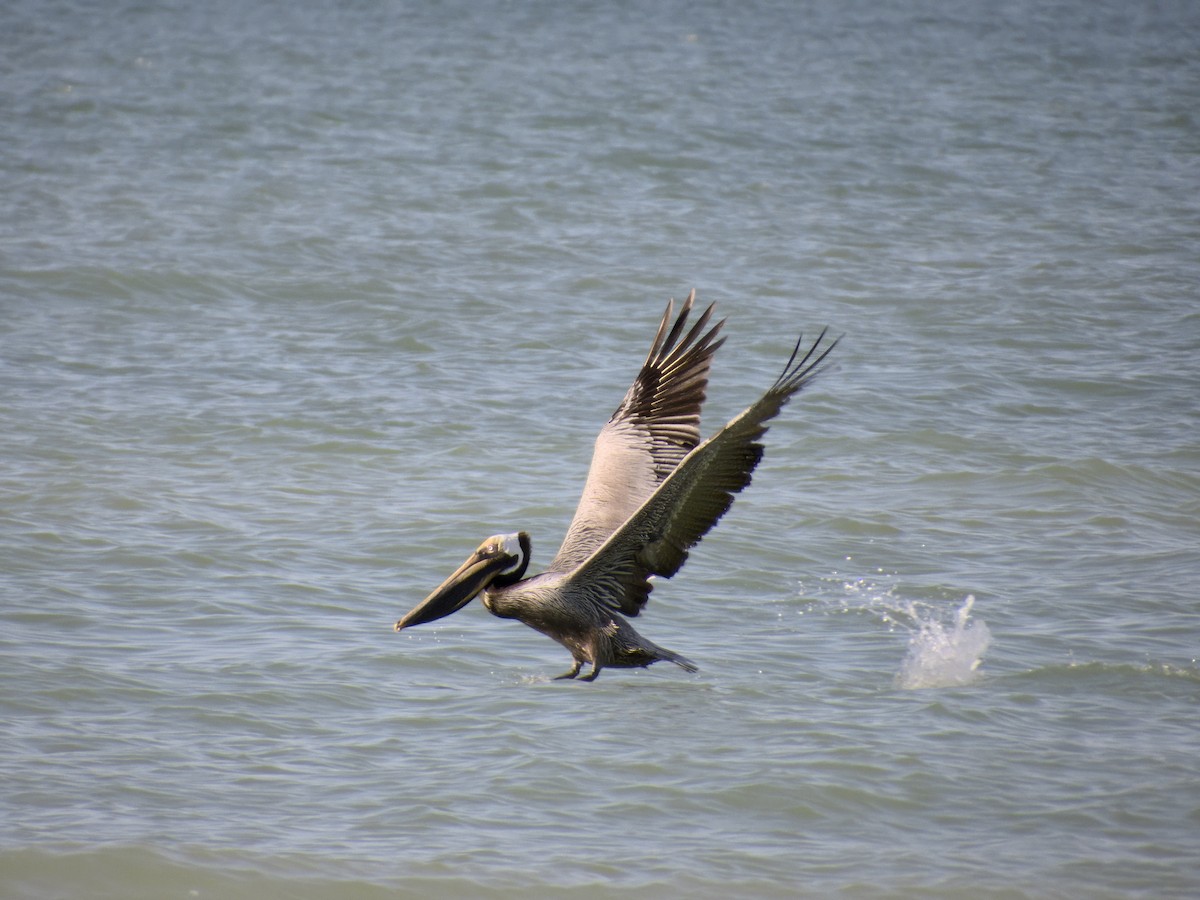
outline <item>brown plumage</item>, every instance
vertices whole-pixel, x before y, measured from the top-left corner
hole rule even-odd
[[[684,563],[690,550],[716,523],[747,484],[764,451],[760,441],[771,418],[815,376],[838,340],[826,341],[824,330],[801,357],[801,337],[780,376],[762,397],[705,442],[700,443],[699,419],[713,356],[724,340],[717,337],[724,321],[708,327],[714,307],[710,305],[685,335],[684,329],[695,298],[692,291],[672,326],[673,301],[668,303],[649,354],[620,406],[599,434],[580,503],[560,549],[544,574],[524,579],[531,543],[525,531],[486,540],[458,571],[395,625],[397,630],[449,615],[482,591],[484,606],[499,617],[515,618],[562,643],[572,653],[574,664],[562,677],[574,678],[586,662],[593,667],[584,680],[593,680],[604,667],[646,666],[663,659],[695,672],[692,662],[641,637],[622,616],[636,617],[646,605],[651,589],[650,576],[672,577]]]

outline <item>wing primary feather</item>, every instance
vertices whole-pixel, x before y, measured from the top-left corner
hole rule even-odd
[[[643,364],[643,368],[652,364],[658,358],[665,354],[669,353],[674,346],[679,333],[683,328],[694,302],[695,290],[693,289],[685,300],[681,308],[679,316],[674,322],[668,335],[666,334],[668,325],[671,321],[674,308],[674,299],[669,299],[654,340]]]
[[[673,298],[668,300],[666,307],[650,349],[642,366],[649,365],[659,352],[663,344],[666,330],[671,318],[674,306]]]
[[[782,390],[787,396],[793,394],[816,375],[825,360],[841,340],[841,336],[834,339],[821,350],[820,354],[813,358],[828,333],[828,328],[824,328],[798,363],[793,364],[804,341],[803,334],[800,335],[788,361],[772,388],[772,391]]]
[[[680,313],[675,322],[668,337],[664,343],[661,353],[669,354],[674,347],[680,333],[684,327],[694,303],[695,295],[694,288],[686,298],[681,308]],[[652,357],[662,354],[652,354]],[[668,311],[668,317],[670,312],[670,305]]]
[[[664,370],[672,368],[683,358],[687,358],[697,351],[702,351],[713,335],[707,335],[699,343],[694,343],[711,318],[715,305],[710,303],[677,348],[669,341],[666,347],[667,356],[660,362]],[[676,330],[680,329],[684,322],[684,314],[682,314],[676,324]],[[684,312],[691,307],[690,301]],[[671,337],[676,337],[674,330]],[[694,294],[689,295],[689,301]]]

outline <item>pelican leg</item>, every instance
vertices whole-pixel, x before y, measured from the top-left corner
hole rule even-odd
[[[602,668],[597,664],[593,663],[592,669],[588,675],[582,677],[580,680],[586,682],[592,682],[597,678]]]
[[[556,676],[554,680],[574,679],[580,671],[582,666],[582,660],[574,659],[572,668],[568,671],[558,676]]]

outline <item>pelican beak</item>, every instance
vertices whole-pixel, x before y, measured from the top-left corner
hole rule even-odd
[[[404,628],[437,620],[458,611],[486,588],[498,575],[513,568],[521,559],[520,551],[512,552],[513,548],[506,542],[490,539],[482,544],[462,565],[417,606],[395,623],[394,630],[398,632]]]

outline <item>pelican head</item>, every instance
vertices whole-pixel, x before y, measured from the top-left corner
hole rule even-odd
[[[513,584],[522,578],[529,562],[531,543],[529,535],[525,532],[489,536],[462,565],[417,606],[395,623],[395,631],[436,620],[458,611],[484,590],[493,585],[500,587]]]

